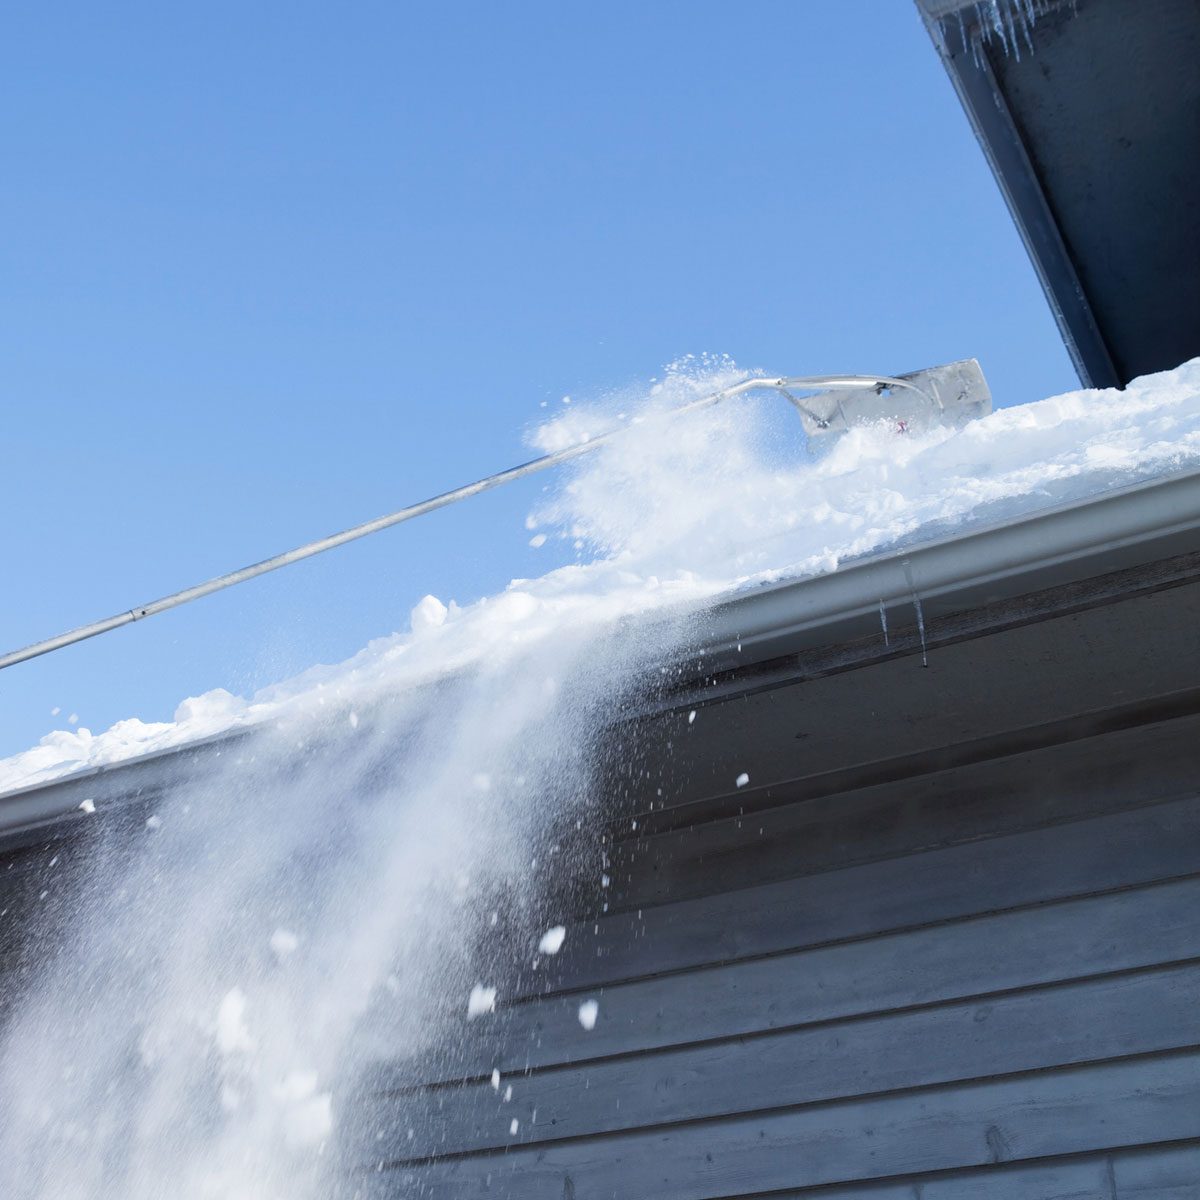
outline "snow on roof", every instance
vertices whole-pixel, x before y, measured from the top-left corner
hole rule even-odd
[[[182,701],[169,723],[126,719],[97,734],[83,727],[55,730],[30,749],[0,761],[0,792],[5,793],[299,713],[323,709],[353,730],[360,707],[389,692],[411,688],[581,627],[602,631],[618,620],[696,608],[762,584],[826,574],[852,559],[990,522],[1015,520],[1060,504],[1200,467],[1200,364],[1199,358],[1170,371],[1136,380],[1124,391],[1079,391],[997,411],[957,432],[942,430],[899,436],[889,427],[855,428],[818,460],[779,454],[770,400],[715,409],[662,431],[663,409],[724,383],[724,370],[673,374],[634,403],[572,408],[533,435],[540,449],[578,439],[613,419],[630,421],[630,436],[575,466],[550,500],[527,520],[535,542],[564,538],[578,549],[581,560],[534,579],[515,579],[503,592],[460,606],[428,595],[411,610],[406,629],[376,640],[346,662],[314,668],[245,698],[220,689]]]

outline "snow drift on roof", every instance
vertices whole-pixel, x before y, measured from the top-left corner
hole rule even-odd
[[[664,410],[729,382],[735,374],[728,364],[674,370],[647,392],[595,407],[576,405],[534,433],[533,442],[544,451],[582,439],[618,421],[629,425],[629,435],[564,472],[554,497],[527,520],[536,543],[565,538],[579,550],[580,561],[531,580],[516,579],[502,593],[461,606],[425,596],[413,609],[406,629],[373,642],[344,664],[317,667],[245,699],[220,689],[182,701],[170,722],[121,721],[98,735],[85,728],[55,730],[29,750],[0,761],[0,792],[7,792],[302,711],[327,707],[354,728],[358,709],[383,692],[419,685],[497,652],[553,637],[557,630],[608,623],[675,606],[683,612],[749,585],[833,571],[842,561],[983,521],[1013,519],[1059,503],[1200,466],[1200,364],[1199,358],[1170,371],[1136,380],[1124,391],[1079,391],[998,411],[960,431],[902,435],[882,425],[855,429],[816,461],[798,451],[793,427],[780,425],[778,400],[743,399],[665,426]]]

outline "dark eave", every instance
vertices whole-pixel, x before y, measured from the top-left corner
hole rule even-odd
[[[979,5],[971,0],[917,0],[918,7],[990,164],[1030,254],[1070,354],[1085,385],[1098,387],[1121,386],[1138,376],[1169,368],[1200,354],[1200,74],[1200,6],[1193,0],[1035,0],[1036,21],[1025,24],[1020,13],[1031,6],[1011,0]],[[999,34],[990,23],[996,11],[1009,21]]]

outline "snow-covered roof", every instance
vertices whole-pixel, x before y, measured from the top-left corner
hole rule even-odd
[[[352,728],[381,696],[420,687],[572,631],[686,624],[675,658],[703,657],[706,672],[733,669],[808,647],[879,634],[884,622],[911,623],[917,601],[929,618],[1192,550],[1200,527],[1200,360],[1134,383],[1127,391],[1078,392],[996,412],[958,432],[940,429],[904,439],[885,428],[855,430],[823,458],[786,469],[760,456],[745,413],[712,413],[663,445],[649,411],[639,434],[584,467],[530,524],[596,549],[596,555],[463,607],[426,597],[412,612],[409,631],[378,640],[343,665],[320,667],[247,699],[219,691],[182,702],[172,722],[122,721],[106,732],[55,731],[34,748],[0,762],[0,824],[10,828],[76,808],[99,778],[147,779],[188,757],[177,752],[217,744],[264,723],[318,719]],[[599,415],[573,412],[542,440],[581,435]],[[45,790],[55,780],[71,780],[69,787]]]

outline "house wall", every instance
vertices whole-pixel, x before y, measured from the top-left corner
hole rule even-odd
[[[338,1121],[345,1195],[363,1197],[659,1198],[839,1197],[845,1200],[1195,1200],[1200,1187],[1200,555],[1184,555],[972,608],[929,606],[923,643],[909,612],[892,611],[887,639],[880,633],[676,684],[635,722],[615,729],[599,775],[605,801],[585,839],[592,849],[542,880],[547,912],[568,918],[563,952],[536,965],[514,953],[496,1015],[465,1024],[428,1058],[374,1064]],[[59,889],[74,867],[127,852],[146,808],[216,751],[205,747],[17,797],[19,812],[68,814],[15,829],[1,845],[0,1015],[32,981],[55,936],[47,862]],[[105,822],[78,817],[79,788],[104,798]],[[594,1029],[584,1029],[577,1014],[586,1000],[599,1006]]]
[[[1130,589],[1118,600],[941,645],[933,628],[927,669],[909,652],[712,705],[689,727],[681,707],[641,749],[640,788],[614,802],[608,836],[609,888],[584,888],[561,955],[511,983],[495,1017],[463,1024],[440,1077],[428,1064],[385,1063],[367,1080],[354,1141],[345,1147],[352,1194],[371,1196],[594,1198],[835,1197],[860,1200],[1181,1200],[1200,1195],[1200,729],[1198,584]],[[579,1004],[598,1002],[595,1028],[581,1027]],[[735,765],[764,786],[729,787]],[[686,727],[698,738],[693,755],[678,749]],[[675,780],[660,809],[656,780]]]

